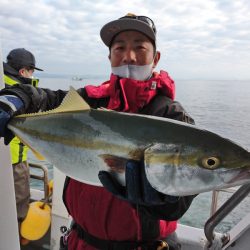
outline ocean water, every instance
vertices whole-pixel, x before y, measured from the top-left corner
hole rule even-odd
[[[176,80],[176,98],[183,106],[190,115],[195,119],[196,125],[202,128],[209,130],[238,143],[246,148],[250,149],[250,114],[249,110],[250,104],[250,81],[242,81],[234,80],[230,81],[192,80]],[[200,194],[195,198],[190,208],[180,221],[184,224],[201,228],[203,228],[206,221],[210,215],[210,211],[212,192]],[[68,90],[70,85],[77,88],[90,84],[98,85],[109,78],[107,77],[92,77],[88,76],[79,81],[73,80],[69,77],[53,78],[41,78],[38,86],[53,89],[61,89]],[[215,229],[219,232],[225,232],[229,230],[247,214],[250,212],[250,207],[249,205],[250,197],[246,197]],[[224,203],[232,194],[228,193],[220,193],[219,198],[218,207]],[[42,162],[49,168],[49,179],[53,178],[53,168],[48,162]],[[31,181],[31,186],[34,187],[42,188],[40,181]],[[31,161],[37,161],[31,153],[30,154]]]

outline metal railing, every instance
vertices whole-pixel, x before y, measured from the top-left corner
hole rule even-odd
[[[209,243],[211,246],[215,236],[214,231],[215,227],[236,207],[241,201],[249,195],[250,191],[250,184],[247,184],[242,186],[236,191],[234,193],[220,208],[216,211],[217,206],[218,194],[221,191],[216,191],[213,193],[211,211],[212,214],[205,224],[204,229],[205,235]],[[230,239],[230,238],[229,234],[224,234],[224,235],[221,240],[222,240],[223,246],[227,244]]]
[[[234,187],[235,188],[229,188],[214,190],[212,193],[212,198],[210,212],[210,217],[215,213],[218,207],[218,203],[219,193],[223,192],[226,193],[232,193],[232,194],[236,192],[239,189]],[[250,197],[250,194],[248,194],[248,197]]]
[[[233,188],[216,190],[212,192],[212,197],[210,213],[210,217],[205,224],[204,229],[205,235],[207,239],[209,248],[212,244],[215,236],[214,230],[217,225],[241,202],[245,197],[249,196],[250,192],[250,184],[242,186],[238,189]],[[42,170],[43,175],[30,174],[30,178],[42,181],[44,186],[44,202],[49,202],[50,196],[49,192],[48,177],[48,171],[47,167],[39,164],[33,163],[29,163],[29,167]],[[218,197],[220,192],[234,193],[217,211],[218,203]],[[221,239],[223,247],[230,241],[230,236],[228,233],[224,233]]]
[[[41,170],[43,174],[41,175],[34,174],[30,174],[30,178],[42,181],[43,183],[44,189],[43,187],[44,193],[44,200],[47,201],[49,200],[49,193],[48,176],[48,171],[47,167],[40,164],[35,163],[31,163],[29,162],[28,164],[30,168],[33,168]]]

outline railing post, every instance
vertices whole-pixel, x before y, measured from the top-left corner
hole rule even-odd
[[[214,238],[214,229],[231,211],[247,196],[250,192],[250,183],[240,187],[220,208],[208,219],[204,227],[204,231],[207,239],[211,246]],[[229,240],[229,235],[228,235],[224,237],[224,246]]]
[[[211,209],[210,210],[210,217],[215,213],[217,209],[218,199],[219,191],[215,190],[212,192],[212,193]]]

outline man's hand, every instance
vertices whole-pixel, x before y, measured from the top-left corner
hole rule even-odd
[[[165,204],[167,202],[175,202],[180,198],[178,197],[168,196],[157,191],[151,186],[146,177],[145,172],[144,164],[139,162],[130,160],[126,165],[126,187],[122,186],[109,172],[104,171],[100,171],[98,175],[99,178],[104,187],[110,192],[121,199],[126,200],[132,203],[146,206],[159,205]]]
[[[3,96],[0,96],[0,137],[4,137],[4,142],[7,146],[11,140],[12,140],[14,136],[13,134],[7,127],[8,122],[12,116],[18,113],[18,112],[24,105],[21,99],[13,95],[7,95]]]

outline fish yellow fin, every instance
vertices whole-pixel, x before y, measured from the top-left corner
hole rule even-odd
[[[29,147],[30,150],[31,148],[32,153],[35,155],[38,160],[44,161],[46,158],[40,153],[35,149],[28,143],[24,140],[17,136],[20,141],[24,144]]]
[[[36,151],[32,148],[28,147],[30,148],[32,152],[35,156],[37,159],[38,160],[44,161],[46,158],[41,154],[37,151]]]
[[[90,108],[90,107],[85,101],[77,92],[72,86],[71,86],[69,91],[65,97],[64,98],[61,104],[57,108],[47,111],[29,114],[23,114],[16,117],[20,117],[37,116],[43,115],[57,113],[61,113],[65,112],[76,111],[89,110]]]
[[[89,110],[90,108],[90,107],[85,101],[71,85],[69,91],[63,100],[60,106],[57,108],[47,112],[52,112],[53,114],[53,111],[57,113],[58,112],[76,111],[79,110],[79,111],[84,110]]]

